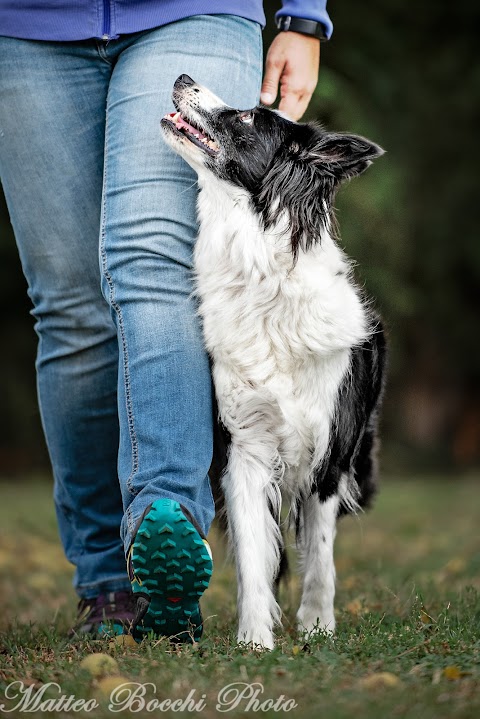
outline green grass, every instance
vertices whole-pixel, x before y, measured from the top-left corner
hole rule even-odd
[[[300,717],[383,719],[406,717],[412,719],[477,718],[480,714],[480,600],[480,554],[478,522],[480,487],[477,477],[450,479],[386,480],[374,509],[366,516],[341,520],[336,546],[337,582],[336,608],[338,629],[335,640],[321,636],[304,647],[295,635],[294,622],[300,586],[295,575],[281,591],[281,603],[285,613],[283,628],[277,631],[278,643],[275,651],[260,654],[235,645],[235,578],[219,534],[211,533],[216,572],[202,605],[207,618],[204,639],[197,645],[171,649],[165,640],[146,642],[135,647],[110,646],[108,640],[68,642],[65,635],[74,615],[76,601],[71,585],[72,568],[64,559],[58,542],[49,484],[46,480],[1,483],[0,524],[0,703],[10,708],[16,703],[5,701],[5,687],[15,679],[36,689],[48,682],[58,682],[64,695],[74,694],[77,699],[98,699],[98,707],[91,712],[53,712],[50,716],[114,717],[101,693],[101,682],[79,666],[83,658],[93,652],[104,652],[115,657],[118,668],[114,670],[129,681],[155,684],[146,690],[145,701],[184,698],[194,688],[196,701],[205,695],[203,711],[189,714],[210,717],[222,715],[216,708],[218,693],[231,682],[259,683],[264,687],[259,702],[284,696],[298,705],[287,714]],[[285,711],[245,711],[247,700],[226,714],[232,717],[248,715],[281,716]],[[122,712],[121,716],[158,716],[166,713],[152,707],[150,711]],[[44,698],[57,696],[51,688]],[[32,716],[48,716],[43,710]]]

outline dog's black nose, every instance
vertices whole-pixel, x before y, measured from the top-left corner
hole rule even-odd
[[[194,85],[195,83],[193,79],[188,75],[187,74],[183,74],[179,76],[175,82],[174,87],[175,89],[179,89]]]

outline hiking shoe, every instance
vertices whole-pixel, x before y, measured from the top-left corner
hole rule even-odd
[[[79,599],[76,624],[69,632],[70,637],[77,635],[94,635],[98,637],[119,635],[129,633],[135,616],[135,601],[131,591],[119,591],[102,594],[92,599]]]
[[[191,642],[200,640],[203,629],[203,622],[198,600],[208,586],[213,569],[212,558],[209,545],[191,514],[175,500],[161,498],[149,506],[142,516],[128,555],[128,570],[134,595],[136,599],[136,614],[133,624],[133,635],[137,640],[152,632],[157,636],[169,636],[173,642]]]

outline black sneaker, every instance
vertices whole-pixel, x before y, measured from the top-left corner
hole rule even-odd
[[[135,601],[131,591],[118,591],[106,593],[90,599],[80,599],[78,604],[77,619],[75,625],[69,632],[70,636],[92,635],[97,637],[112,636],[130,633],[135,614]]]

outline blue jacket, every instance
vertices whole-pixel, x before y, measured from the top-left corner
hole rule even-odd
[[[69,41],[91,38],[114,39],[123,34],[146,30],[194,15],[205,14],[231,14],[255,21],[263,26],[265,22],[262,0],[35,0],[0,0],[0,35],[27,39]],[[282,8],[275,17],[287,15],[318,21],[324,25],[328,38],[332,32],[332,25],[326,9],[327,0],[283,0]]]

